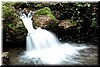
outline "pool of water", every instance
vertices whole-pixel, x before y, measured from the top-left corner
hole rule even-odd
[[[73,63],[72,64],[73,60],[69,62],[65,61],[61,62],[64,63],[61,65],[69,65],[73,66],[78,65],[84,65],[82,66],[86,65],[90,65],[88,66],[94,65],[98,65],[98,47],[97,46],[87,45],[91,47],[90,48],[83,50],[81,50],[79,51],[80,55],[76,57],[73,57],[74,61],[76,61],[76,64],[75,62]],[[26,49],[21,47],[22,48],[9,48],[9,62],[10,60],[9,65],[34,65],[34,63],[33,62],[27,63],[20,62],[18,59],[18,56],[22,54]],[[68,59],[67,57],[66,59]],[[45,65],[44,63],[43,65]],[[80,63],[77,63],[78,62]]]

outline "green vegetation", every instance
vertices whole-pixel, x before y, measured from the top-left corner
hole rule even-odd
[[[49,7],[44,7],[44,8],[37,11],[36,11],[35,15],[39,15],[37,16],[41,15],[45,15],[51,17],[52,20],[57,20],[53,14]]]
[[[21,3],[15,2],[17,3],[13,2],[2,2],[2,8],[3,28],[2,26],[3,30],[4,30],[12,36],[12,34],[15,35],[15,32],[19,31],[19,30],[23,32],[25,32],[26,29],[24,27],[18,15],[17,10],[20,8],[28,8],[32,10],[34,10],[37,12],[34,14],[39,15],[45,15],[49,16],[54,20],[60,20],[58,21],[69,19],[70,21],[74,26],[69,29],[63,30],[65,29],[61,29],[55,26],[53,29],[54,29],[54,31],[58,36],[59,37],[66,39],[64,40],[68,39],[76,42],[76,41],[80,40],[80,41],[84,40],[84,42],[92,42],[97,43],[99,42],[98,39],[99,25],[97,21],[98,21],[98,13],[99,7],[98,9],[99,4],[95,2],[96,3],[88,2],[81,2],[71,3],[65,2],[67,3],[63,2],[52,2],[48,3],[44,2],[27,2]],[[60,23],[59,21],[58,24]],[[77,39],[79,40],[74,40]]]
[[[2,19],[3,23],[2,25],[4,26],[2,26],[3,32],[3,38],[4,40],[3,41],[7,40],[8,41],[15,41],[18,39],[15,38],[18,34],[21,35],[19,34],[25,32],[26,29],[25,28],[21,21],[17,12],[14,6],[16,3],[14,2],[2,2],[2,15],[3,21]]]
[[[3,22],[4,20],[3,25],[4,25],[3,28],[4,29],[6,30],[9,29],[15,30],[18,26],[17,26],[19,21],[19,17],[17,13],[16,14],[16,10],[13,5],[16,3],[12,2],[12,3],[7,2],[3,2],[2,5],[2,12]]]
[[[95,27],[97,25],[96,18],[96,9],[95,10],[93,9],[92,11],[92,8],[96,8],[96,7],[97,5],[93,3],[74,3],[76,4],[72,4],[74,5],[73,9],[74,13],[73,14],[71,18],[73,21],[74,22],[76,23],[77,21],[77,25],[78,24],[82,25],[80,24],[85,23],[84,20],[85,17],[85,19],[89,20],[88,24],[89,22],[91,27]],[[76,11],[74,11],[74,10],[75,10]],[[84,18],[83,18],[83,17],[84,17]]]

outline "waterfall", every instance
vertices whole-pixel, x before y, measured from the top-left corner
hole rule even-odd
[[[26,39],[26,50],[29,51],[34,50],[38,51],[44,49],[52,47],[60,44],[59,40],[55,37],[57,36],[54,36],[54,34],[44,29],[38,28],[39,29],[34,29],[32,25],[32,21],[31,18],[33,17],[30,16],[31,12],[27,15],[29,16],[27,16],[24,14],[20,17],[22,20],[26,29],[27,29],[28,33]]]
[[[31,17],[32,19],[31,14],[30,12],[27,17],[25,14],[24,14],[19,17],[22,19],[22,20],[28,32],[26,39],[26,50],[23,55],[21,55],[19,60],[20,62],[29,63],[30,65],[31,61],[33,65],[33,63],[36,64],[59,64],[57,65],[64,64],[61,62],[66,61],[68,65],[69,64],[71,63],[72,64],[80,63],[78,61],[74,61],[73,57],[74,58],[75,57],[79,57],[80,53],[79,55],[79,50],[87,48],[87,46],[83,46],[80,44],[79,46],[75,46],[75,44],[73,45],[74,44],[65,43],[61,43],[54,34],[49,31],[48,31],[44,29],[38,28],[39,29],[34,29],[32,25],[32,22]]]

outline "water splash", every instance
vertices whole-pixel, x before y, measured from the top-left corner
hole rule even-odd
[[[44,29],[38,28],[39,29],[34,29],[32,25],[32,21],[30,15],[28,17],[24,14],[25,15],[21,16],[21,18],[27,30],[28,30],[28,34],[26,38],[26,50],[23,55],[20,56],[19,61],[24,63],[31,64],[31,63],[34,64],[56,64],[60,65],[63,64],[63,61],[68,62],[66,63],[76,64],[78,63],[79,65],[79,62],[74,60],[73,58],[77,57],[75,58],[79,57],[80,53],[79,54],[79,50],[84,49],[89,47],[85,46],[77,46],[67,43],[63,43],[59,42],[59,41],[56,36],[52,33]]]
[[[28,52],[28,50],[35,50],[39,51],[44,49],[56,46],[60,44],[61,43],[57,40],[59,39],[56,39],[56,38],[53,34],[46,30],[39,28],[33,33],[28,34],[27,39],[27,47],[26,47]]]

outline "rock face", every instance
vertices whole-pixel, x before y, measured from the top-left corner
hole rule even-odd
[[[66,29],[74,25],[68,20],[63,20],[57,25],[61,28]]]
[[[33,21],[33,25],[35,28],[39,27],[47,29],[50,27],[51,27],[57,23],[48,16],[44,15],[40,15],[38,16],[34,15],[32,19]]]
[[[55,25],[55,23],[56,25],[58,21],[53,14],[49,7],[44,7],[43,9],[37,10],[32,18],[33,24],[35,28],[39,27],[47,29]]]
[[[19,41],[20,40],[21,41],[25,38],[26,34],[26,30],[24,26],[23,27],[23,23],[22,25],[21,23],[22,27],[18,26],[19,27],[14,30],[13,29],[3,30],[3,40],[4,42],[8,42]],[[18,25],[18,24],[17,23],[17,25]]]
[[[2,53],[3,65],[9,64],[9,52],[4,52]]]

